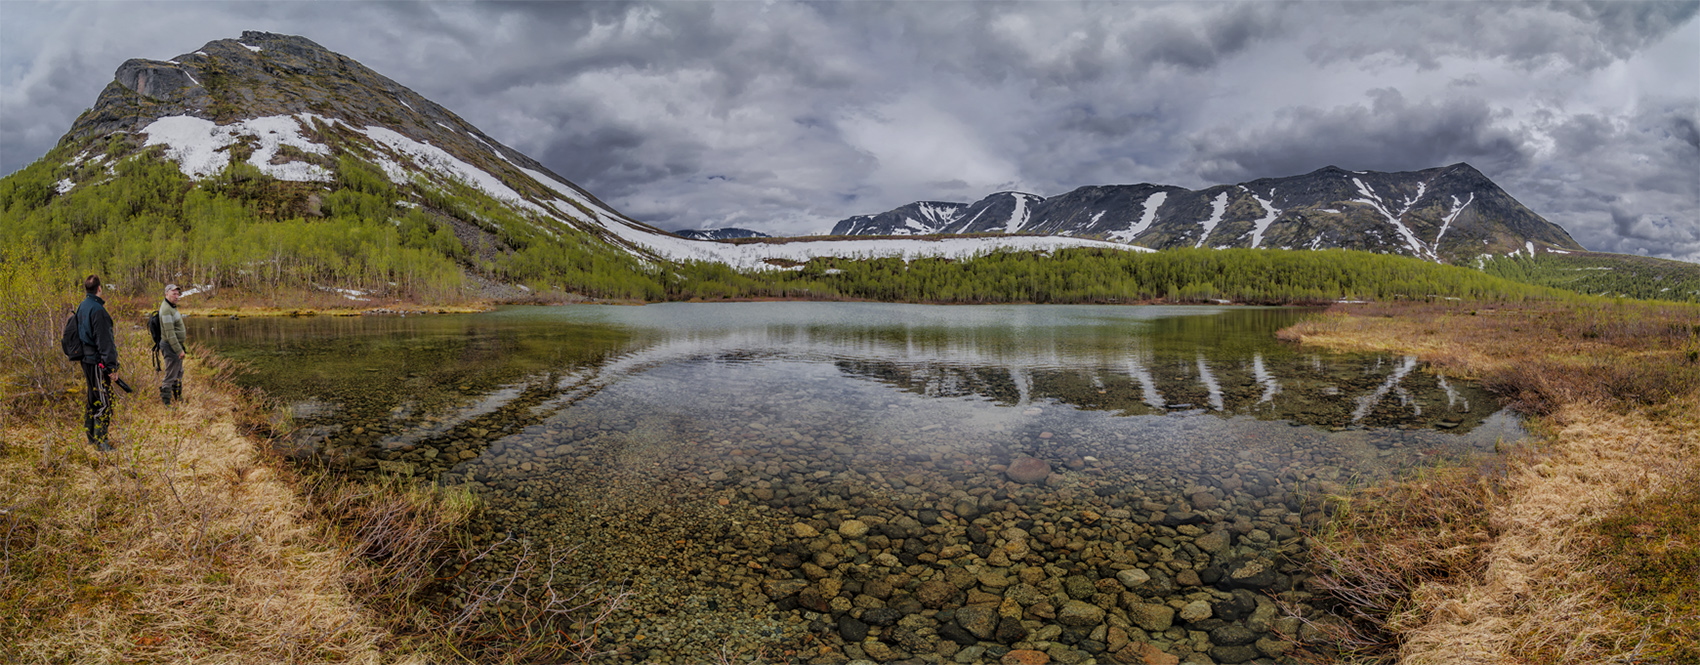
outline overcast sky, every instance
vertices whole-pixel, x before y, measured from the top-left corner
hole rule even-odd
[[[1330,164],[1353,170],[1413,170],[1467,161],[1590,249],[1700,261],[1700,3],[1310,2],[1089,2],[685,2],[653,3],[147,2],[38,4],[0,0],[0,171],[11,173],[44,154],[129,57],[167,59],[248,29],[301,35],[355,59],[426,96],[636,218],[667,229],[737,226],[783,235],[823,232],[836,220],[921,200],[973,201],[1000,189],[1054,196],[1084,185],[1150,182],[1193,187],[1304,173]]]

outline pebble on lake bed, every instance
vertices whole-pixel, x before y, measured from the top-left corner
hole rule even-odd
[[[1029,456],[1017,458],[1010,463],[1005,471],[1006,476],[1012,481],[1025,484],[1031,484],[1040,482],[1046,479],[1051,473],[1051,468],[1048,462]]]

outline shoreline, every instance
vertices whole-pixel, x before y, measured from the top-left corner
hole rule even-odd
[[[1364,645],[1363,652],[1409,665],[1462,663],[1685,662],[1700,656],[1700,604],[1674,605],[1634,583],[1641,560],[1621,543],[1663,533],[1692,539],[1697,528],[1680,514],[1640,513],[1637,504],[1695,495],[1700,463],[1700,307],[1647,303],[1630,310],[1557,305],[1477,311],[1466,306],[1389,312],[1386,305],[1333,309],[1324,317],[1282,331],[1282,339],[1332,350],[1411,353],[1440,371],[1491,385],[1527,414],[1537,444],[1508,452],[1497,468],[1459,468],[1372,487],[1341,504],[1352,507],[1321,536],[1329,552],[1313,565],[1339,597],[1375,597],[1380,609],[1357,604],[1359,622],[1333,635],[1342,643]],[[1687,575],[1687,589],[1664,590],[1690,599],[1700,592],[1700,565]],[[1633,533],[1613,532],[1607,525],[1629,516]]]
[[[247,642],[194,645],[166,636],[171,626],[128,615],[124,609],[139,600],[185,588],[222,606],[263,585],[248,580],[253,573],[216,554],[200,565],[190,552],[170,565],[192,567],[201,583],[178,576],[122,576],[118,585],[97,577],[67,587],[72,603],[16,624],[0,615],[5,631],[36,630],[7,657],[46,653],[44,646],[72,639],[80,651],[149,663],[235,654],[261,659],[278,657],[275,648],[307,648],[325,659],[457,662],[456,636],[422,632],[401,636],[390,628],[409,625],[418,600],[390,604],[352,594],[333,571],[360,570],[364,563],[348,546],[338,546],[337,528],[330,515],[313,509],[305,497],[314,495],[294,463],[262,450],[235,386],[213,380],[217,356],[191,358],[190,377],[209,391],[174,416],[148,398],[148,387],[138,381],[139,394],[125,400],[124,427],[160,421],[160,436],[145,438],[149,452],[125,466],[98,463],[66,409],[29,433],[7,421],[9,451],[0,451],[0,470],[9,467],[25,447],[55,451],[30,464],[49,463],[77,477],[99,476],[117,482],[124,471],[200,489],[201,497],[271,497],[268,532],[250,533],[237,524],[230,533],[290,546],[290,558],[257,558],[304,579],[310,575],[293,567],[308,559],[334,573],[312,572],[313,593],[281,596],[260,615],[232,615],[252,632]],[[1598,653],[1577,649],[1598,643],[1622,644],[1634,631],[1633,617],[1606,601],[1589,601],[1601,588],[1574,580],[1577,569],[1599,574],[1604,568],[1577,550],[1579,516],[1597,520],[1632,500],[1667,488],[1696,466],[1700,424],[1637,407],[1622,413],[1582,402],[1561,400],[1536,418],[1543,441],[1531,450],[1508,457],[1503,500],[1488,506],[1485,520],[1500,526],[1477,552],[1485,562],[1474,576],[1429,588],[1405,618],[1398,661],[1413,664],[1464,662],[1572,662]],[[1339,307],[1321,320],[1281,332],[1284,340],[1338,350],[1396,351],[1414,354],[1455,375],[1496,383],[1518,400],[1515,365],[1565,350],[1532,346],[1520,338],[1493,345],[1467,333],[1510,330],[1533,314],[1449,304],[1441,306],[1388,305]],[[186,512],[149,538],[196,539],[195,515]],[[354,316],[362,314],[235,308],[233,316]],[[1465,330],[1444,330],[1434,310],[1445,307],[1444,317],[1472,317],[1493,323]],[[44,627],[95,617],[100,629],[40,633]],[[90,571],[136,563],[134,555],[115,553],[87,564]],[[294,643],[271,632],[268,621],[290,626],[309,621]],[[138,359],[147,333],[130,330],[125,353]],[[0,479],[44,491],[33,470]],[[337,623],[319,622],[326,607],[348,607]],[[170,503],[166,482],[151,489],[147,501]],[[199,508],[204,516],[231,512],[209,503]],[[226,455],[219,463],[201,467],[187,461]],[[1560,634],[1580,638],[1581,646],[1553,642]],[[1568,613],[1563,618],[1534,613],[1545,607]],[[1651,459],[1659,469],[1651,481],[1645,474]],[[1676,404],[1695,406],[1692,393]],[[1575,618],[1606,617],[1577,624]]]

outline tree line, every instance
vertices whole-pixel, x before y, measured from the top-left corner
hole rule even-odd
[[[260,291],[321,285],[370,290],[428,302],[463,299],[470,276],[603,298],[651,301],[762,298],[850,299],[950,303],[1042,303],[1231,302],[1283,304],[1355,300],[1422,299],[1511,300],[1564,298],[1564,292],[1518,280],[1508,269],[1488,272],[1391,255],[1342,250],[1179,249],[1148,253],[1082,248],[1043,252],[1000,251],[968,259],[820,259],[770,270],[742,271],[717,263],[645,261],[590,233],[522,212],[458,181],[432,182],[421,177],[400,186],[346,145],[339,159],[316,158],[334,173],[334,183],[280,182],[241,160],[197,184],[155,148],[143,150],[121,134],[104,145],[108,158],[64,166],[74,147],[64,146],[0,182],[0,248],[7,256],[62,255],[81,272],[100,272],[112,282],[207,284]],[[56,184],[66,179],[75,185],[61,194]]]

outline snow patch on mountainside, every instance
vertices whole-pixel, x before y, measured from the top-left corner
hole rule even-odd
[[[1467,200],[1460,202],[1456,195],[1452,196],[1452,207],[1448,214],[1443,220],[1443,224],[1434,241],[1431,247],[1438,248],[1445,233],[1452,223],[1463,211],[1469,204],[1473,202],[1474,192],[1470,192]]]
[[[458,180],[468,185],[481,190],[493,197],[539,214],[548,215],[552,212],[527,199],[491,174],[454,156],[441,148],[414,140],[386,127],[370,126],[356,131],[413,161],[418,166]],[[392,181],[402,185],[411,182],[411,172],[388,160],[381,160],[380,165]]]
[[[185,175],[197,180],[219,173],[231,162],[227,148],[243,138],[258,144],[247,162],[277,180],[301,182],[330,182],[333,176],[327,169],[309,163],[292,161],[281,164],[269,163],[281,146],[288,146],[317,155],[330,154],[328,149],[301,136],[301,126],[317,116],[304,113],[304,120],[293,116],[271,116],[254,118],[222,126],[206,120],[189,116],[170,116],[159,118],[139,131],[148,137],[143,146],[162,145],[166,147],[166,156],[177,162]]]
[[[1251,248],[1256,248],[1260,245],[1263,234],[1272,223],[1278,218],[1282,211],[1273,207],[1272,202],[1274,198],[1274,189],[1270,190],[1270,199],[1266,200],[1258,196],[1245,187],[1240,186],[1258,202],[1266,214],[1253,222]]]
[[[1203,222],[1203,231],[1194,248],[1202,247],[1215,227],[1220,223],[1227,206],[1228,193],[1222,192],[1212,202],[1212,216]]]
[[[1384,217],[1404,238],[1415,256],[1420,257],[1427,255],[1432,258],[1434,253],[1424,246],[1410,229],[1402,223],[1401,218],[1404,213],[1415,201],[1408,199],[1406,203],[1406,209],[1401,211],[1399,215],[1393,214],[1384,203],[1381,197],[1374,192],[1373,188],[1365,184],[1359,178],[1352,178],[1353,183],[1357,186],[1359,193],[1365,197],[1354,201],[1369,205]],[[1419,196],[1423,189],[1419,187]]]
[[[1003,232],[1010,235],[1016,233],[1029,221],[1030,213],[1026,195],[1020,194],[1013,195],[1015,208]]]
[[[1140,233],[1146,230],[1155,221],[1158,210],[1166,200],[1168,192],[1157,192],[1148,196],[1141,205],[1142,211],[1141,219],[1125,230],[1112,233],[1108,236],[1113,240],[1121,242],[1130,242]]]

